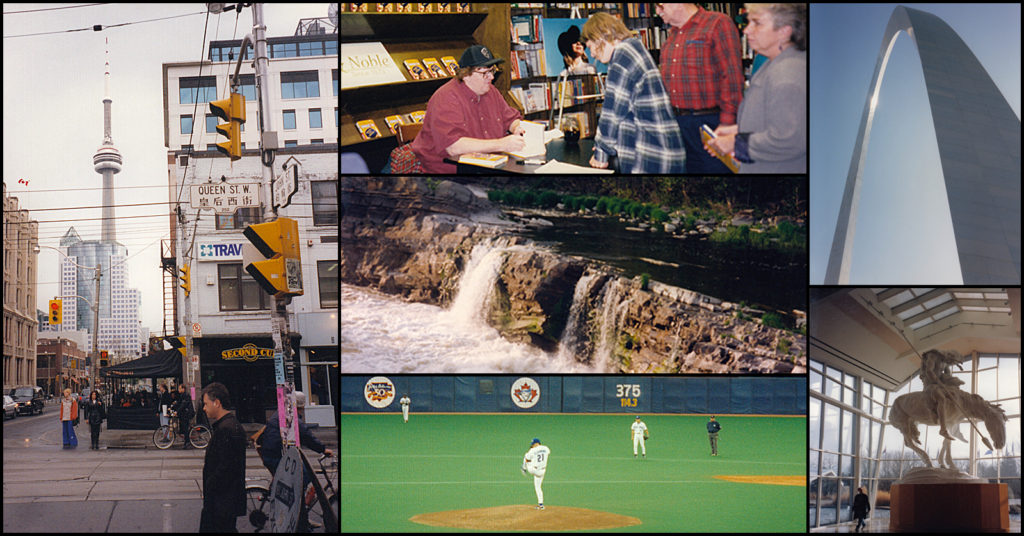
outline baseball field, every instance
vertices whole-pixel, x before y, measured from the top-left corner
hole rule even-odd
[[[341,415],[341,532],[552,531],[577,530],[653,532],[804,532],[806,528],[806,418],[720,415],[719,456],[711,457],[705,425],[708,417],[687,415],[641,415],[650,432],[646,459],[634,459],[630,429],[634,415],[582,414],[412,414],[406,424],[399,413]],[[537,510],[533,479],[520,473],[521,462],[534,436],[552,450],[543,484],[546,510]]]

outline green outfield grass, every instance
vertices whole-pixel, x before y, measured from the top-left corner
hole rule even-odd
[[[344,414],[341,418],[341,528],[343,532],[407,531],[450,532],[457,529],[426,526],[408,521],[414,514],[537,502],[532,477],[523,476],[518,469],[533,437],[537,437],[552,450],[543,486],[546,505],[586,508],[640,518],[643,524],[615,530],[641,532],[805,532],[806,487],[800,486],[737,483],[716,479],[715,475],[794,475],[806,482],[806,419],[802,417],[720,416],[719,456],[711,458],[704,416],[651,415],[642,417],[650,431],[646,460],[633,459],[630,429],[634,415],[617,416],[577,414],[551,415],[412,415],[406,425],[399,414]]]

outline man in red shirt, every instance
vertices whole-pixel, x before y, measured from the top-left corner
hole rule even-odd
[[[456,161],[461,154],[478,152],[487,153],[515,151],[525,147],[524,131],[519,124],[521,113],[508,105],[492,82],[498,73],[495,65],[505,60],[493,56],[487,48],[481,45],[475,45],[468,48],[462,55],[456,77],[438,88],[428,101],[423,128],[409,146],[423,164],[424,172],[444,174],[456,172],[456,165],[444,162],[445,157]]]
[[[656,7],[657,14],[671,27],[661,50],[660,68],[682,136],[686,152],[686,173],[729,174],[733,172],[704,149],[699,132],[701,125],[706,124],[713,130],[719,125],[734,125],[736,121],[739,104],[742,99],[743,79],[739,33],[734,23],[723,13],[706,11],[695,4],[659,3]]]

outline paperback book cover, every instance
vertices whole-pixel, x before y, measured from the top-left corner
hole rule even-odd
[[[365,140],[375,139],[380,137],[380,132],[376,125],[372,119],[366,119],[356,123],[356,126],[359,131],[361,137]]]
[[[503,164],[508,160],[508,156],[503,154],[477,153],[467,153],[459,156],[459,163],[469,164],[492,168],[495,168]]]
[[[391,115],[384,118],[389,129],[393,134],[397,135],[398,128],[403,122],[400,115]]]
[[[718,159],[724,163],[727,167],[735,173],[739,173],[740,162],[728,154],[722,154],[712,148],[712,150]],[[707,147],[707,141],[716,137],[713,131],[707,124],[700,126],[700,132],[702,141]]]
[[[459,66],[457,60],[452,56],[445,56],[441,58],[441,62],[444,64],[451,76],[456,76]]]
[[[423,64],[426,68],[428,73],[435,78],[444,78],[448,76],[448,74],[436,58],[430,57],[426,58],[423,58]]]
[[[417,59],[406,59],[403,63],[415,81],[430,78],[426,71]]]

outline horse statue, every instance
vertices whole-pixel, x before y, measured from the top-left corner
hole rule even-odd
[[[1005,444],[1005,423],[1007,419],[1002,408],[985,400],[977,394],[970,394],[958,388],[963,383],[950,374],[949,365],[955,364],[959,366],[961,359],[956,352],[945,352],[930,350],[922,356],[922,381],[926,384],[923,391],[905,394],[896,398],[890,411],[889,422],[903,434],[905,445],[917,453],[928,467],[933,467],[931,460],[920,446],[917,424],[938,425],[944,441],[938,455],[938,461],[941,467],[954,469],[950,448],[952,438],[967,441],[959,432],[959,424],[967,420],[973,424],[975,420],[982,420],[997,449],[1001,449]],[[994,445],[982,435],[982,442],[991,449]]]

